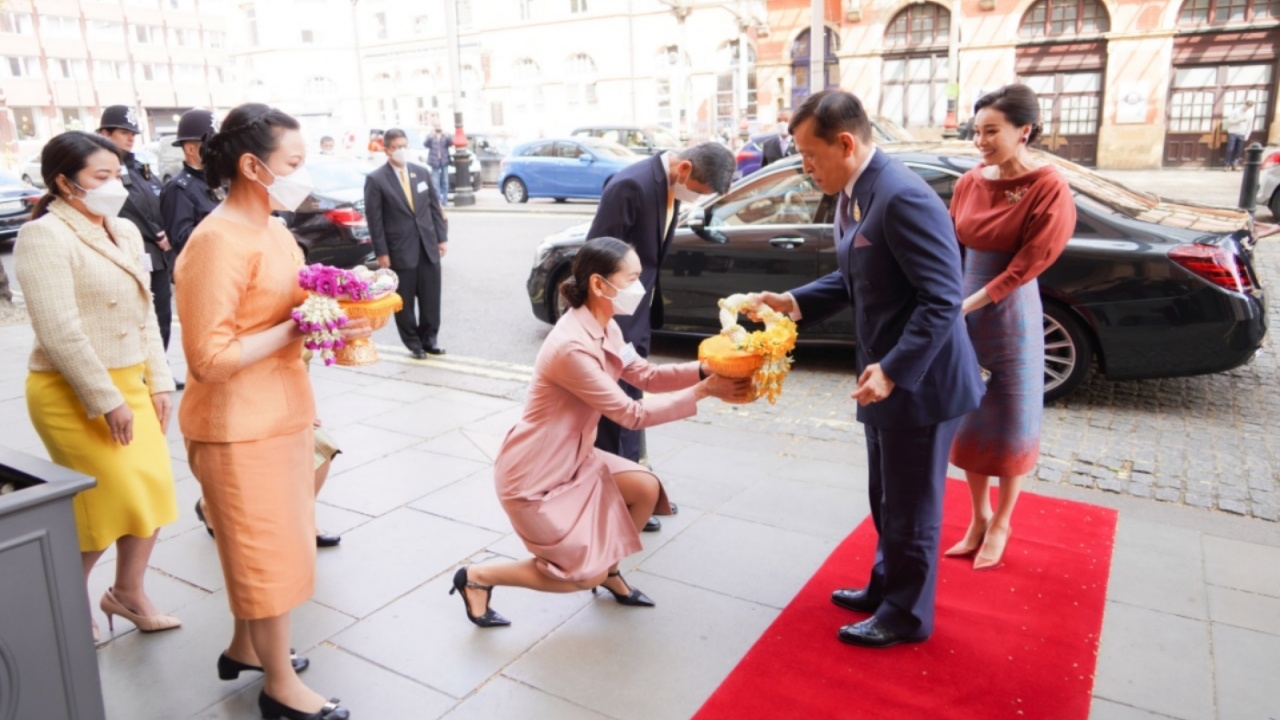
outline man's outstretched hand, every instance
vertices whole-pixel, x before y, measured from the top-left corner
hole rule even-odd
[[[792,315],[796,309],[796,304],[793,298],[790,294],[782,294],[770,292],[762,292],[760,293],[752,293],[747,296],[747,302],[750,307],[755,308],[762,304],[766,305],[778,312],[785,315]]]

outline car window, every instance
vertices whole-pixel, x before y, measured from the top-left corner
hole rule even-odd
[[[365,173],[360,166],[349,162],[330,160],[321,161],[314,159],[306,164],[306,166],[316,189],[322,191],[332,191],[363,187],[365,182]]]
[[[714,226],[805,224],[813,223],[824,194],[814,185],[810,177],[798,166],[770,173],[734,190],[713,204],[708,225]]]
[[[556,153],[558,157],[569,159],[577,159],[584,153],[583,148],[576,143],[560,142],[556,144]]]
[[[911,163],[906,163],[910,169],[922,177],[939,196],[949,208],[958,177],[948,172],[933,167]]]
[[[539,143],[528,147],[520,154],[525,157],[555,157],[555,148],[554,143]]]
[[[636,153],[625,147],[616,143],[596,140],[598,141],[586,142],[591,152],[601,156],[615,158],[633,158],[638,157]]]
[[[656,146],[670,148],[679,147],[680,143],[675,136],[660,128],[652,129],[653,140]]]

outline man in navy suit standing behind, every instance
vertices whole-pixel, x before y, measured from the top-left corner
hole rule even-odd
[[[734,155],[718,143],[707,142],[676,152],[665,152],[635,163],[617,173],[607,182],[587,238],[614,237],[633,246],[643,266],[640,279],[646,294],[636,312],[629,316],[614,315],[625,341],[632,345],[638,356],[648,358],[652,330],[663,325],[663,303],[659,272],[676,227],[683,203],[697,202],[703,195],[728,191],[735,167]],[[596,447],[635,462],[641,462],[641,431],[629,430],[602,416],[599,422]],[[619,382],[624,391],[635,400],[643,397],[642,391],[624,382]],[[661,528],[660,521],[652,517],[644,529],[650,532]]]
[[[959,248],[948,211],[936,193],[915,173],[873,146],[869,119],[860,101],[850,93],[832,90],[811,95],[793,116],[790,127],[806,170],[825,194],[838,194],[835,227],[839,270],[786,294],[762,293],[757,299],[805,324],[820,321],[852,305],[855,313],[857,385],[851,397],[858,402],[857,419],[864,425],[868,455],[870,507],[879,539],[869,582],[864,588],[835,590],[834,604],[872,617],[841,628],[837,637],[847,643],[874,648],[925,640],[932,634],[944,488],[949,450],[961,417],[976,408],[985,390],[962,316],[962,272]]]

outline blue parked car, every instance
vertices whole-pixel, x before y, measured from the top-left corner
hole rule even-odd
[[[522,203],[533,197],[549,197],[561,202],[569,198],[599,199],[606,183],[617,171],[645,157],[618,144],[593,138],[574,138],[570,139],[543,139],[519,145],[502,162],[499,183],[502,192],[508,203]]]

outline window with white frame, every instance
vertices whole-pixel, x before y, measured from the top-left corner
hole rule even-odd
[[[182,47],[195,44],[195,30],[186,28],[176,27],[169,27],[169,40],[172,45]]]
[[[533,116],[542,114],[543,100],[542,87],[540,82],[542,74],[538,64],[532,58],[522,58],[516,62],[512,77],[512,97],[516,117],[532,120]]]
[[[669,128],[675,128],[678,120],[673,114],[673,90],[676,85],[678,76],[685,77],[685,92],[683,97],[689,97],[690,85],[689,79],[691,63],[688,54],[679,52],[677,46],[671,45],[660,49],[654,59],[655,93],[657,115],[656,120],[659,124]]]
[[[40,136],[40,128],[44,126],[42,110],[32,107],[12,107],[15,126],[20,139],[34,139]]]
[[[413,27],[415,35],[427,35],[431,33],[432,29],[430,23],[430,16],[423,14],[414,18]]]
[[[738,126],[744,121],[751,122],[757,118],[757,79],[754,47],[747,44],[746,68],[740,68],[741,56],[737,41],[731,41],[721,48],[719,62],[721,69],[717,74],[716,115],[716,128],[734,133],[739,131],[740,127],[734,127],[736,118]]]
[[[459,25],[464,27],[472,25],[472,5],[470,0],[456,0],[456,18]]]
[[[205,44],[208,49],[221,49],[225,47],[226,43],[226,36],[224,32],[216,31],[204,31]]]
[[[243,12],[243,16],[245,21],[249,44],[256,47],[259,43],[258,30],[256,19],[256,10],[252,7],[246,7]]]
[[[385,12],[378,12],[373,15],[374,27],[374,35],[376,40],[386,40],[388,37],[387,17]]]
[[[301,29],[301,42],[304,44],[314,44],[314,31],[310,29]]]
[[[9,73],[11,77],[18,78],[42,78],[42,73],[39,58],[33,57],[8,57]]]
[[[587,13],[587,0],[570,0],[570,12],[574,14]]]
[[[4,12],[0,14],[0,33],[27,35],[33,34],[32,16],[28,13],[22,12]]]
[[[96,60],[93,63],[93,73],[96,79],[102,81],[116,81],[125,80],[127,76],[123,62],[118,61]]]
[[[40,28],[42,36],[48,38],[73,38],[78,39],[80,35],[80,26],[78,18],[69,16],[47,15],[42,14],[40,18]]]
[[[133,26],[133,37],[136,42],[140,44],[163,44],[163,38],[162,29],[154,26],[137,24]]]
[[[202,82],[204,79],[204,69],[202,65],[194,64],[175,64],[173,68],[174,82]]]
[[[517,5],[518,15],[521,20],[528,20],[532,19],[532,10],[533,0],[516,0]]]
[[[86,108],[63,107],[58,109],[64,130],[71,131],[84,131],[89,128],[92,119]]]
[[[64,79],[84,80],[88,78],[87,64],[84,59],[70,58],[49,58],[48,63],[51,76]]]
[[[570,108],[574,108],[582,106],[593,106],[597,104],[597,94],[596,90],[597,74],[596,66],[591,57],[583,53],[578,53],[571,56],[566,63],[566,90],[567,102]]]

